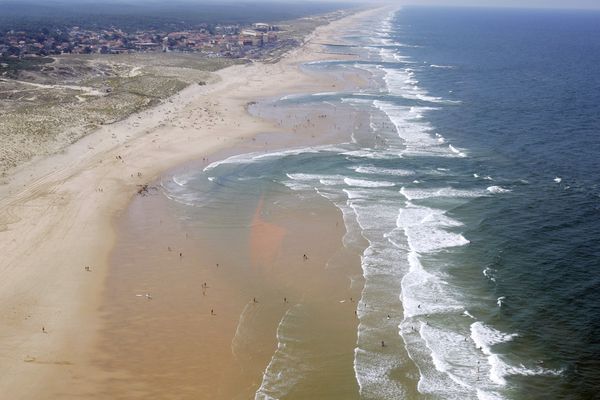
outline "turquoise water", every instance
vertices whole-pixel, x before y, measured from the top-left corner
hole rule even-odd
[[[313,62],[303,68],[322,73],[356,69],[371,74],[378,87],[355,92],[336,92],[287,96],[271,103],[278,106],[344,107],[348,112],[369,112],[370,124],[346,133],[338,144],[238,155],[163,182],[164,191],[189,219],[214,207],[234,207],[240,196],[255,196],[263,190],[277,190],[301,197],[321,196],[329,200],[342,211],[346,226],[345,247],[369,246],[361,249],[364,289],[356,311],[360,321],[353,366],[362,399],[394,399],[406,396],[406,379],[413,379],[424,398],[465,399],[597,398],[600,385],[600,313],[598,261],[600,191],[598,185],[600,114],[598,95],[600,87],[600,13],[457,9],[408,8],[371,19],[343,33],[346,46],[329,46],[329,52],[357,54],[359,61]],[[286,386],[276,379],[284,373],[296,376],[295,385],[302,380],[302,372],[296,364],[285,362],[285,351],[278,351],[266,371],[257,398],[286,398]],[[401,337],[403,351],[381,351],[380,341],[390,336]],[[418,368],[418,376],[396,377],[409,364]],[[279,329],[293,330],[294,318],[286,314]],[[217,226],[235,222],[235,218],[210,221]],[[399,323],[387,324],[388,315]]]

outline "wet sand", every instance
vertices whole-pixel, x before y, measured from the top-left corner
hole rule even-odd
[[[219,399],[252,398],[262,381],[264,371],[277,347],[277,327],[286,312],[299,304],[311,311],[310,330],[317,333],[310,346],[336,374],[333,378],[322,371],[313,378],[312,395],[328,393],[333,379],[336,389],[326,398],[352,398],[358,396],[353,367],[353,349],[356,342],[356,304],[349,300],[358,298],[361,288],[359,284],[350,285],[349,277],[360,275],[359,255],[342,247],[341,238],[345,230],[340,213],[323,199],[301,200],[288,193],[266,193],[260,198],[244,200],[235,216],[198,218],[206,224],[189,224],[174,217],[174,211],[166,198],[158,194],[136,199],[118,224],[119,240],[114,253],[102,310],[105,322],[100,341],[98,367],[116,379],[107,380],[104,386],[108,398],[194,398]],[[238,220],[239,224],[214,224],[219,219]]]

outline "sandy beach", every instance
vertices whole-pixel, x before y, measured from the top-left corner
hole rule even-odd
[[[360,274],[357,254],[345,251],[340,244],[344,228],[339,216],[324,200],[303,202],[283,194],[271,195],[266,199],[238,201],[236,216],[207,215],[201,218],[206,228],[188,225],[174,217],[168,200],[161,196],[150,196],[136,199],[116,227],[120,237],[111,258],[111,267],[101,310],[103,322],[93,367],[104,377],[103,391],[107,398],[206,398],[215,399],[252,398],[261,385],[264,373],[278,347],[279,323],[285,315],[299,311],[312,322],[305,328],[320,335],[313,335],[309,348],[316,349],[328,361],[330,368],[321,370],[307,387],[308,393],[329,392],[328,398],[352,398],[357,391],[352,364],[356,333],[355,299],[360,295],[360,285],[350,286],[345,273]],[[289,377],[282,380],[290,383],[295,378]],[[289,212],[290,205],[297,211]]]
[[[110,264],[121,256],[114,254],[115,232],[131,201],[145,184],[151,183],[167,170],[192,160],[213,161],[216,153],[230,154],[240,148],[265,148],[270,145],[254,139],[259,134],[275,139],[283,124],[253,116],[246,111],[249,103],[276,95],[334,90],[367,85],[359,75],[320,78],[302,72],[298,66],[307,61],[341,57],[325,53],[320,43],[328,43],[342,27],[350,25],[370,10],[347,17],[317,29],[305,44],[274,64],[256,63],[229,67],[216,73],[217,81],[207,86],[192,85],[158,106],[97,130],[58,154],[29,164],[16,171],[0,189],[0,272],[3,278],[0,283],[0,315],[3,322],[0,343],[0,393],[10,393],[12,399],[90,398],[133,398],[147,394],[144,387],[129,386],[129,395],[118,391],[132,377],[105,372],[112,369],[110,358],[99,369],[97,355],[98,347],[110,343],[103,334],[115,303],[106,303],[106,291]],[[279,223],[257,220],[260,229],[251,248],[259,249],[253,262],[267,264],[263,257],[276,264],[282,262],[272,244],[283,230],[288,230],[294,219]],[[220,387],[227,387],[233,382],[249,382],[242,392],[212,392],[207,388],[205,398],[231,398],[232,394],[246,399],[260,383],[256,370],[249,369],[244,377],[221,379]],[[216,342],[215,347],[230,345],[230,340],[219,332],[231,332],[237,318],[223,320],[210,337],[224,336],[222,342]],[[232,316],[240,303],[245,305],[251,293],[237,291],[231,284],[228,294],[232,300]],[[256,355],[261,372],[275,345],[271,336],[265,336],[263,353]],[[297,125],[298,142],[319,144],[323,139],[307,137],[310,128]],[[315,258],[324,263],[339,244],[323,245],[325,253]],[[207,383],[223,374],[211,376],[210,371],[200,368],[189,372],[193,375],[207,374]],[[333,213],[332,219],[322,218],[323,225],[334,227],[340,216]],[[217,370],[232,368],[223,357]],[[150,380],[154,376],[142,368],[138,372]],[[211,318],[210,306],[205,305],[205,318]],[[339,239],[344,232],[334,230],[331,234]],[[276,316],[284,310],[282,306],[269,316]],[[282,293],[265,294],[279,299]],[[217,262],[208,255],[206,263]],[[108,380],[115,385],[106,389]],[[112,300],[119,300],[118,292]]]

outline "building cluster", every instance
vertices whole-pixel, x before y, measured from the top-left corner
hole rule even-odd
[[[42,56],[65,54],[114,54],[132,52],[160,51],[199,52],[208,56],[241,57],[265,47],[272,47],[277,44],[279,27],[264,23],[257,23],[247,27],[232,25],[202,26],[195,29],[175,32],[143,31],[127,33],[117,28],[112,28],[95,30],[85,29],[76,26],[63,30],[48,31],[47,28],[35,33],[12,31],[0,33],[0,57],[16,58],[35,55]]]

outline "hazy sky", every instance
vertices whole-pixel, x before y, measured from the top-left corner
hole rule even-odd
[[[589,8],[600,9],[600,0],[406,0],[398,2],[400,3],[431,5],[446,5],[469,6],[490,6],[513,7],[557,8]]]
[[[323,0],[321,1],[338,2],[365,3],[389,3],[413,5],[424,5],[461,6],[469,6],[474,7],[478,6],[491,7],[507,7],[530,8],[555,8],[578,9],[600,9],[600,0]],[[288,1],[295,2],[303,0],[267,0],[265,1],[284,2]],[[241,1],[250,2],[253,0],[224,0],[230,2]],[[320,0],[305,0],[315,2]],[[195,0],[199,2],[204,0]]]
[[[386,3],[418,5],[470,6],[503,7],[550,8],[567,8],[600,9],[600,0],[321,0],[328,2],[367,3]],[[283,3],[288,2],[299,3],[303,1],[310,2],[319,2],[320,0],[25,0],[24,2],[31,3],[35,2],[50,5],[54,3],[74,2],[79,3],[93,3],[97,4],[108,3],[133,3],[142,4],[147,3],[162,4],[166,4],[170,1],[177,3],[212,3],[214,4],[225,3],[229,4],[239,2],[248,3],[270,1],[278,3]],[[0,0],[0,5],[3,3],[18,3],[23,0]]]

